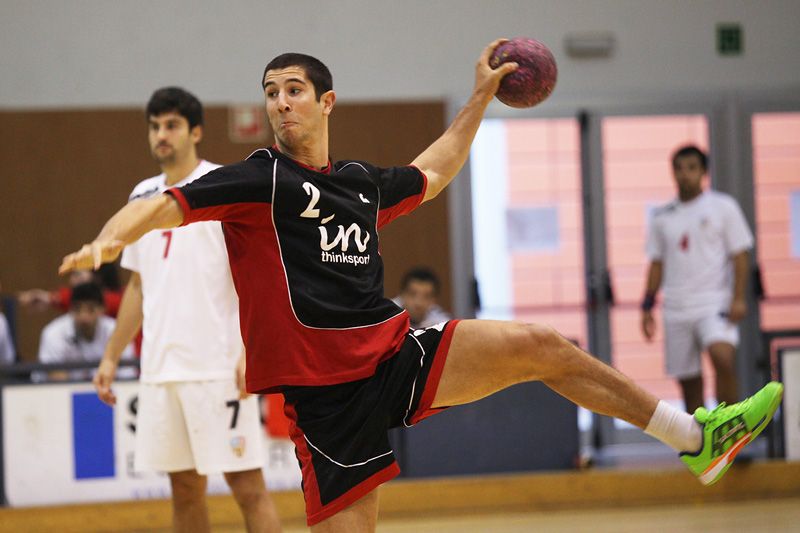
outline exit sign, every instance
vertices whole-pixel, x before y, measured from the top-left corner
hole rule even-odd
[[[720,55],[727,56],[732,56],[743,55],[744,40],[742,28],[740,24],[719,24],[717,27],[717,50]]]

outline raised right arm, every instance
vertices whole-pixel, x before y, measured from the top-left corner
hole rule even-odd
[[[183,211],[176,200],[170,195],[162,194],[151,198],[130,202],[109,219],[93,242],[85,245],[79,250],[64,257],[59,268],[59,274],[81,269],[97,269],[101,264],[115,261],[125,245],[135,242],[150,230],[174,228],[181,225],[184,217]]]

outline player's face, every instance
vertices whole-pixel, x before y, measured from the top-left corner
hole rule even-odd
[[[333,91],[326,92],[317,100],[314,86],[306,76],[305,71],[302,67],[287,67],[289,68],[267,71],[265,78],[265,99],[267,115],[279,146],[287,148],[291,152],[322,141],[326,125],[326,118],[332,109],[335,97]]]
[[[684,156],[676,159],[673,165],[673,173],[679,192],[680,198],[692,198],[698,195],[702,190],[702,179],[706,172],[702,165],[699,157],[695,155]]]
[[[69,278],[69,285],[73,287],[80,284],[87,283],[93,281],[93,275],[92,271],[88,270],[77,270],[70,273]]]
[[[73,318],[76,332],[78,335],[87,340],[93,340],[98,322],[104,311],[104,307],[94,302],[77,302],[71,308],[70,312]]]
[[[434,284],[428,281],[418,280],[410,280],[406,287],[401,294],[403,304],[409,314],[412,322],[420,322],[426,316],[430,309],[436,302],[436,297]]]
[[[151,152],[155,159],[161,166],[179,164],[195,153],[195,145],[200,141],[202,129],[199,125],[190,129],[188,120],[176,112],[172,111],[155,116],[150,116],[148,120],[148,135]]]

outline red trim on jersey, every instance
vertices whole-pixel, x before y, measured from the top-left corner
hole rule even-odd
[[[183,220],[181,226],[183,226],[189,223],[189,213],[191,212],[191,208],[188,202],[183,193],[180,189],[176,188],[171,188],[167,190],[166,189],[165,193],[171,195],[178,203],[183,213]]]
[[[430,371],[417,409],[410,421],[411,424],[415,424],[420,421],[447,408],[448,407],[432,408],[431,406],[435,398],[449,351],[450,346],[454,332],[459,320],[457,319],[448,322],[434,356],[434,360]]]
[[[424,199],[429,181],[427,176],[420,168],[415,165],[408,165],[411,167],[416,169],[423,177],[423,187],[421,193],[421,198]],[[422,200],[419,202],[422,203]]]
[[[413,168],[420,172],[423,178],[423,186],[421,192],[415,195],[406,198],[397,204],[393,206],[379,210],[377,222],[377,227],[381,228],[398,217],[409,213],[415,210],[421,204],[424,199],[428,183],[428,179],[424,172],[423,172],[413,165],[409,165]]]

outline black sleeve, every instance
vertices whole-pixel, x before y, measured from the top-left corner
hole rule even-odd
[[[255,155],[242,162],[217,168],[198,179],[182,187],[169,189],[165,193],[172,195],[179,203],[184,213],[184,225],[194,222],[212,220],[218,220],[224,222],[243,222],[252,215],[256,206],[271,202],[274,164],[274,159]]]
[[[420,170],[412,166],[381,168],[373,167],[371,170],[378,184],[380,192],[380,206],[378,226],[382,227],[398,217],[410,213],[420,205],[424,197],[427,185],[427,178]]]

